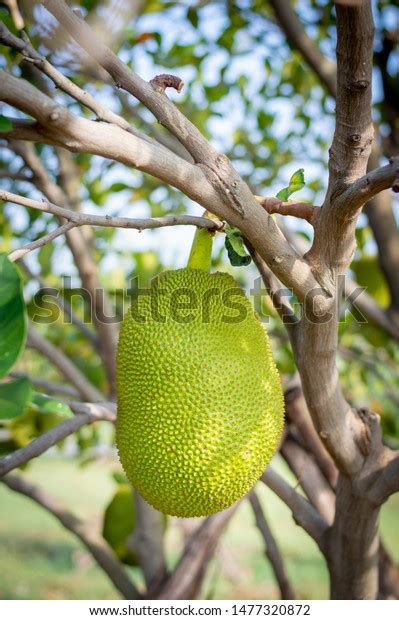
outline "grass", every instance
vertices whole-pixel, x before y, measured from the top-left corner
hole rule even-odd
[[[0,599],[110,599],[119,597],[105,574],[97,567],[84,547],[49,514],[30,500],[7,489],[4,485],[0,485]],[[250,506],[244,502],[224,535],[218,552],[209,569],[202,594],[206,598],[220,599],[239,598],[246,599],[279,598],[272,572],[265,556],[262,539],[253,522]],[[43,486],[56,498],[78,515],[88,520],[93,528],[100,528],[103,511],[113,494],[115,487],[110,475],[110,464],[101,461],[82,468],[76,461],[42,457],[33,462],[23,475]],[[328,594],[328,582],[326,566],[315,544],[293,521],[289,511],[281,501],[263,485],[259,485],[259,494],[267,516],[283,554],[287,571],[298,597],[303,599],[326,598]],[[399,512],[399,496],[395,495],[383,509],[381,517],[382,535],[395,560],[399,561],[399,534],[397,528],[397,519]],[[168,561],[172,566],[176,560],[182,543],[177,519],[169,527],[166,541]],[[141,583],[141,577],[137,569],[130,569],[137,583]]]

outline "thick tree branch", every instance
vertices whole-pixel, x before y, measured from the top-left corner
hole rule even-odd
[[[215,159],[218,154],[209,144],[199,131],[169,100],[166,95],[155,88],[132,71],[105,45],[94,34],[88,24],[74,13],[63,0],[43,0],[42,4],[49,10],[76,42],[110,74],[117,86],[126,90],[144,104],[165,127],[171,131],[188,150],[197,162],[205,161],[212,153]]]
[[[390,324],[397,330],[399,323],[399,235],[390,199],[387,194],[377,194],[364,208],[378,246],[379,260],[390,290],[392,303]],[[336,97],[336,65],[333,61],[327,60],[318,47],[315,41],[308,36],[303,25],[291,4],[291,0],[271,0],[279,24],[293,48],[299,51],[309,66],[313,69],[323,85],[332,96]],[[374,142],[369,163],[370,169],[375,169],[379,166],[380,152],[379,146]],[[381,58],[381,51],[376,57],[378,62]],[[384,80],[384,70],[381,66],[382,75]],[[387,47],[391,50],[391,42]]]
[[[92,121],[75,115],[24,80],[13,76],[1,70],[0,75],[1,100],[17,108],[36,119],[37,123],[33,124],[22,123],[22,127],[33,129],[35,133],[34,140],[58,146],[63,146],[69,150],[79,152],[87,152],[111,158],[144,171],[180,189],[190,187],[202,201],[207,188],[215,198],[213,189],[209,186],[201,169],[183,160],[161,145],[146,141],[114,125],[108,123]],[[13,132],[2,132],[4,138],[12,137]],[[26,135],[24,139],[32,139]],[[21,120],[17,123],[21,127]]]
[[[5,24],[0,23],[0,43],[8,46],[16,50],[21,53],[26,61],[30,61],[41,71],[51,79],[56,86],[77,101],[95,113],[98,120],[105,121],[115,125],[131,133],[141,139],[156,144],[156,141],[151,139],[134,128],[122,117],[110,110],[97,99],[90,94],[79,87],[61,73],[44,57],[39,54],[32,46],[25,33],[23,34],[23,38],[19,38],[14,35],[6,28]]]
[[[0,459],[0,478],[12,470],[23,465],[47,451],[48,449],[86,425],[102,420],[114,423],[115,419],[114,407],[108,405],[85,403],[86,407],[88,411],[84,413],[79,413],[74,417],[66,420],[47,432],[41,435],[25,446]]]
[[[274,491],[279,498],[289,507],[296,523],[300,526],[315,540],[322,551],[325,549],[325,536],[328,530],[328,525],[312,505],[292,487],[274,470],[270,467],[261,475],[261,481]]]
[[[65,219],[69,222],[68,227],[88,225],[95,226],[121,228],[129,228],[138,230],[151,229],[170,226],[183,225],[191,225],[216,231],[223,228],[223,223],[208,219],[203,217],[186,215],[168,215],[156,218],[138,218],[116,217],[108,215],[102,216],[72,211],[58,206],[46,201],[41,202],[17,195],[7,191],[0,189],[0,200],[3,200],[52,214]],[[62,235],[64,231],[57,233]]]
[[[54,499],[40,488],[21,477],[14,474],[9,474],[2,479],[3,483],[12,490],[28,497],[44,508],[60,521],[63,526],[74,534],[83,544],[88,550],[98,564],[103,570],[117,589],[128,600],[134,600],[142,598],[139,592],[131,581],[124,567],[119,561],[111,548],[101,536],[93,531],[92,527],[86,524],[72,513],[66,509]]]
[[[265,545],[265,553],[270,562],[273,571],[280,589],[281,597],[284,600],[295,600],[295,594],[286,574],[281,554],[274,537],[267,522],[258,497],[253,490],[248,497],[254,513],[256,524],[263,538]]]
[[[51,362],[52,362],[65,378],[75,386],[83,398],[93,402],[100,402],[104,400],[104,396],[96,387],[92,385],[70,359],[59,349],[46,339],[31,325],[28,334],[28,346],[34,349],[46,357]]]

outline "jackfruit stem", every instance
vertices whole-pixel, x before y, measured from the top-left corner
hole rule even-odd
[[[191,269],[200,269],[209,273],[211,266],[211,259],[213,239],[214,234],[205,228],[196,230],[193,241],[187,267]],[[207,212],[205,212],[204,217],[209,217]]]

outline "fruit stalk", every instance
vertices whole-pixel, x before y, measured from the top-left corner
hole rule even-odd
[[[188,261],[187,267],[191,269],[200,269],[209,273],[211,266],[211,256],[214,233],[204,228],[202,229],[198,228],[195,233]],[[206,210],[203,216],[209,219],[212,219],[211,215]]]

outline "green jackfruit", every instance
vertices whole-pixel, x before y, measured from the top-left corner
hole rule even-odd
[[[132,533],[134,529],[136,521],[131,485],[125,484],[120,484],[117,489],[112,499],[108,505],[104,513],[103,526],[103,537],[107,541],[121,561],[125,563],[133,566],[137,565],[137,557],[128,549],[128,538]]]
[[[117,358],[117,387],[118,407],[116,438],[121,462],[131,483],[152,506],[167,514],[184,517],[206,516],[226,508],[244,495],[255,483],[271,459],[278,445],[283,425],[283,399],[280,381],[270,350],[268,338],[248,299],[231,276],[225,273],[210,274],[200,269],[186,268],[163,273],[151,287],[150,294],[142,295],[134,301],[121,326]]]

